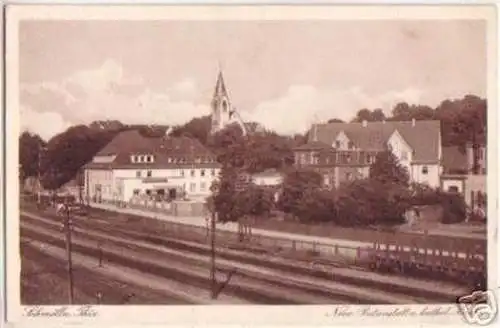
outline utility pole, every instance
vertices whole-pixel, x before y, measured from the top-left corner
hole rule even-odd
[[[215,209],[213,209],[211,215],[211,295],[212,299],[216,298],[217,287],[216,276],[215,252],[215,240],[216,218],[216,214]]]
[[[72,227],[72,223],[70,215],[70,210],[68,202],[66,200],[66,218],[65,222],[66,232],[66,242],[68,273],[68,287],[69,305],[73,304],[74,295],[73,294],[73,278],[72,255],[72,243],[71,239]]]
[[[38,204],[41,204],[41,159],[43,148],[43,146],[39,145],[38,151],[37,172],[37,200]]]

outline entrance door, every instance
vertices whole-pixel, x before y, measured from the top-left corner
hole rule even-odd
[[[163,201],[165,198],[165,189],[157,189],[156,192],[157,197],[156,195],[157,202],[158,201]]]
[[[172,199],[176,199],[177,194],[177,190],[175,188],[171,188],[168,190],[169,194],[169,198]]]

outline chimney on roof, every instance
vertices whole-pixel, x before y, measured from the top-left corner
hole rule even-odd
[[[367,126],[367,121],[365,120],[362,121],[362,126],[365,127]]]
[[[415,118],[412,118],[412,127],[415,127],[416,122]]]

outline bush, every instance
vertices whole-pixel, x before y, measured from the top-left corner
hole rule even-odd
[[[466,217],[467,207],[464,199],[462,195],[455,193],[441,193],[441,204],[443,208],[443,212],[442,223],[447,224],[459,223],[464,221]]]
[[[411,205],[441,205],[443,211],[443,215],[441,219],[441,223],[449,224],[463,222],[466,217],[467,207],[464,198],[461,194],[450,192],[445,192],[439,189],[433,189],[429,187],[420,185],[415,185],[413,189],[413,195],[411,199]]]
[[[336,220],[335,196],[334,192],[328,190],[307,188],[303,192],[302,196],[297,203],[294,208],[293,214],[297,216],[301,222],[307,223],[312,222],[330,222]]]
[[[344,186],[339,192],[337,207],[338,215],[336,218],[338,223],[342,225],[392,225],[404,223],[404,214],[410,205],[408,201],[409,197],[407,188],[396,183],[383,182],[375,179],[355,180],[350,184]]]

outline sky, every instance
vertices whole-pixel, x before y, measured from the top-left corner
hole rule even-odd
[[[47,139],[75,124],[87,124],[95,120],[117,119],[124,123],[157,124],[182,124],[194,117],[211,114],[209,106],[219,69],[223,71],[231,102],[245,121],[256,121],[282,134],[304,133],[311,123],[336,118],[349,120],[362,108],[382,108],[388,115],[395,104],[402,101],[435,107],[446,98],[460,98],[469,93],[486,97],[486,22],[478,20],[405,20],[384,21],[332,20],[314,21],[102,21],[24,21],[19,24],[21,129],[37,133]]]

